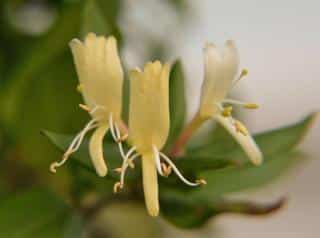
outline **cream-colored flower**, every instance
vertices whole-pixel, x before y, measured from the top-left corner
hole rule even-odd
[[[210,43],[207,44],[204,49],[204,61],[205,75],[202,87],[202,93],[199,114],[201,118],[212,118],[226,128],[238,142],[254,164],[259,165],[263,159],[263,155],[243,124],[231,116],[232,108],[231,106],[225,106],[225,104],[233,104],[242,106],[249,109],[257,108],[257,104],[245,103],[230,99],[227,99],[228,93],[237,81],[247,74],[246,69],[241,72],[240,77],[236,78],[238,72],[239,62],[238,53],[234,41],[227,41],[222,49],[218,49],[214,44]]]
[[[57,167],[62,165],[69,157],[73,153],[79,148],[84,137],[88,131],[95,129],[89,143],[89,152],[96,171],[99,176],[105,176],[107,173],[107,167],[104,160],[103,153],[103,138],[110,128],[113,137],[118,141],[120,137],[120,130],[118,126],[121,121],[120,117],[122,105],[122,94],[123,72],[117,48],[117,41],[113,36],[106,38],[102,36],[97,36],[90,32],[85,38],[84,43],[77,39],[73,39],[70,44],[78,76],[80,83],[78,87],[84,98],[85,104],[79,106],[88,112],[92,118],[74,139],[65,153],[61,162],[54,162],[51,166],[51,171],[55,172]]]
[[[160,152],[166,142],[168,136],[170,123],[169,110],[169,86],[168,86],[170,66],[167,64],[162,65],[159,61],[146,64],[143,73],[138,69],[130,70],[130,103],[129,120],[130,142],[133,146],[126,155],[122,167],[116,170],[121,173],[121,178],[120,182],[116,183],[114,188],[115,192],[124,185],[124,178],[126,170],[131,162],[140,155],[142,159],[143,184],[146,206],[148,211],[151,216],[157,216],[159,212],[158,191],[158,183],[157,172],[163,176],[168,176],[172,169],[185,183],[196,187],[200,182],[193,183],[186,180],[181,174],[170,159],[164,154]]]

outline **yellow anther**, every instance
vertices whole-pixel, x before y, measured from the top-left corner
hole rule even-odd
[[[136,168],[135,167],[135,164],[134,164],[132,159],[128,159],[128,163],[127,161],[129,167],[132,169]]]
[[[125,141],[128,137],[128,134],[125,134],[123,135],[118,139],[115,141],[118,143]]]
[[[82,93],[83,87],[83,85],[82,84],[78,84],[76,89],[78,89],[76,90],[80,93]]]
[[[249,73],[248,69],[242,69],[242,70],[239,77],[240,79],[248,75]]]
[[[172,170],[172,167],[171,166],[167,166],[165,163],[161,163],[161,166],[163,173],[164,176],[167,177],[171,174]]]
[[[122,186],[121,182],[117,182],[114,184],[113,191],[114,193],[118,193],[120,189],[121,190],[123,188],[123,184]]]
[[[238,132],[244,135],[245,136],[247,136],[249,133],[247,129],[240,121],[236,120],[234,123],[234,125],[237,131]]]
[[[259,105],[254,103],[248,103],[244,105],[245,108],[250,109],[255,109],[259,108]]]
[[[90,109],[87,105],[81,104],[79,104],[79,107],[84,110],[88,112],[90,111]]]
[[[233,108],[231,107],[233,106],[228,106],[223,108],[225,109],[222,111],[222,115],[225,117],[230,117],[232,113]]]
[[[199,179],[195,181],[197,182],[196,183],[200,185],[207,185],[207,181],[203,179]]]
[[[122,168],[120,166],[119,168],[115,168],[114,171],[118,173],[121,173],[122,172]]]

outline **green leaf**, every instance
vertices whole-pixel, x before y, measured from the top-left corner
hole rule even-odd
[[[121,167],[122,163],[122,159],[121,157],[116,143],[105,142],[103,149],[105,153],[106,162],[108,166],[109,170],[107,178],[119,179],[119,174],[113,171],[114,167],[115,168]],[[74,162],[86,169],[94,173],[96,173],[94,168],[92,164],[88,149],[88,140],[84,139],[78,151],[71,155],[70,159]],[[52,132],[46,131],[41,132],[58,148],[62,151],[66,151],[72,140],[73,140],[74,136],[57,134]],[[139,170],[135,169],[134,171],[128,171],[128,176],[126,176],[126,180],[130,180],[135,179],[139,176]]]
[[[194,170],[199,170],[197,171],[224,167],[223,166],[247,163],[248,159],[240,147],[229,134],[224,132],[223,128],[219,127],[216,129],[217,134],[216,139],[210,141],[210,143],[188,150],[185,156],[176,162],[183,168],[190,169],[194,166]],[[262,151],[266,160],[275,155],[292,150],[303,138],[315,119],[317,114],[311,114],[301,121],[290,126],[261,133],[254,136],[254,138]]]
[[[170,129],[169,136],[167,141],[167,145],[170,145],[175,138],[179,135],[183,127],[185,122],[186,112],[185,89],[185,81],[183,69],[181,61],[177,60],[173,66],[171,70],[170,77],[169,86],[170,120]]]
[[[206,180],[208,184],[202,188],[200,188],[191,193],[193,198],[202,199],[213,198],[225,195],[226,194],[248,189],[253,188],[257,188],[270,182],[277,178],[283,174],[290,168],[297,164],[297,163],[302,156],[295,153],[284,153],[271,156],[261,165],[256,167],[249,163],[241,167],[233,167],[224,169],[201,172],[198,176]]]
[[[38,238],[43,237],[50,238],[63,237],[70,238],[79,236],[64,236],[65,232],[65,226],[69,224],[69,221],[72,217],[72,211],[64,202],[51,193],[43,190],[35,190],[9,197],[5,201],[0,201],[0,237],[21,238]],[[81,230],[84,228],[80,226],[77,229]]]
[[[293,152],[294,147],[301,141],[307,132],[315,118],[317,114],[312,114],[297,124],[276,130],[259,134],[255,137],[264,155],[264,162],[259,166],[255,166],[248,162],[241,166],[234,166],[223,169],[213,170],[206,170],[203,172],[198,173],[198,176],[207,180],[208,185],[191,192],[193,199],[202,199],[215,198],[230,193],[261,186],[270,182],[281,175],[287,170],[296,164],[303,156],[299,153]],[[233,160],[233,157],[240,157],[245,160],[245,156],[240,149],[236,149],[236,150],[226,155],[226,159]],[[198,163],[202,163],[200,159]]]
[[[168,221],[174,225],[178,227],[186,229],[190,229],[199,228],[203,226],[212,218],[218,215],[229,213],[236,214],[242,214],[256,216],[267,215],[276,211],[283,207],[287,199],[282,198],[273,202],[264,204],[245,201],[241,201],[227,200],[223,199],[212,201],[205,203],[200,203],[188,202],[184,199],[180,200],[174,198],[172,199],[161,199],[161,206],[162,210],[161,215]]]
[[[49,32],[44,36],[39,38],[20,60],[20,61],[12,70],[7,77],[6,83],[1,91],[1,120],[8,124],[14,124],[17,117],[17,112],[23,105],[25,93],[28,87],[44,67],[48,66],[52,61],[65,52],[68,48],[68,42],[78,34],[80,25],[79,20],[81,15],[82,3],[81,1],[78,3],[70,4],[70,6],[65,8],[58,20]]]
[[[301,141],[307,132],[315,118],[316,114],[312,114],[300,122],[287,127],[259,134],[255,137],[265,155],[265,159],[261,166],[254,166],[248,161],[243,164],[230,166],[220,169],[212,168],[214,164],[223,159],[233,161],[233,156],[245,158],[239,147],[235,147],[233,151],[222,154],[212,156],[213,163],[209,161],[209,151],[206,151],[208,156],[199,155],[197,163],[197,154],[192,155],[188,163],[188,158],[183,158],[176,163],[187,169],[188,172],[192,172],[192,164],[198,178],[202,178],[207,181],[207,185],[201,187],[188,189],[161,183],[161,189],[160,198],[164,217],[172,223],[180,227],[187,228],[198,227],[206,223],[209,218],[226,212],[252,214],[257,215],[267,213],[281,207],[283,200],[280,200],[274,204],[259,206],[257,204],[229,201],[224,200],[225,195],[254,188],[259,188],[269,183],[278,178],[304,158],[301,153],[294,150],[295,146]],[[225,140],[218,145],[223,147]],[[197,165],[202,163],[206,163],[202,166]],[[221,139],[226,137],[222,135]],[[219,143],[219,139],[215,142]],[[182,164],[189,164],[187,166]]]

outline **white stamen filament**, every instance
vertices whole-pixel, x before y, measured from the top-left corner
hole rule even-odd
[[[215,104],[221,112],[225,109],[224,108],[222,104],[220,103],[215,103]]]
[[[113,120],[112,113],[110,113],[109,120],[109,122],[111,134],[114,140],[117,141],[117,138],[115,132]]]
[[[124,185],[124,180],[126,171],[131,162],[139,156],[139,154],[135,154],[131,157],[129,157],[129,156],[124,159],[121,169],[121,176],[120,181],[121,189]],[[128,152],[127,155],[129,154]]]
[[[124,160],[126,157],[121,140],[122,140],[120,130],[118,126],[113,121],[112,113],[110,113],[109,122],[111,134],[114,140],[115,141],[117,142],[121,156]]]
[[[160,156],[158,149],[157,150],[156,146],[153,145],[153,151],[154,157],[156,164],[157,169],[159,174],[162,176],[164,176],[161,165]]]
[[[247,103],[241,101],[230,99],[225,99],[221,102],[224,103],[226,103],[236,105],[245,106]]]
[[[226,99],[221,102],[223,103],[231,104],[235,105],[239,105],[244,107],[248,109],[257,109],[258,107],[258,105],[254,103],[249,103],[236,100],[230,99]]]
[[[187,180],[180,172],[174,164],[164,153],[160,152],[159,151],[160,156],[171,166],[173,170],[180,179],[186,184],[190,186],[198,186],[201,184],[197,183],[194,183]]]
[[[97,127],[97,124],[94,124],[97,122],[96,119],[91,119],[87,124],[76,136],[73,140],[64,154],[62,160],[59,162],[53,162],[50,166],[50,171],[54,173],[56,173],[56,168],[62,166],[68,159],[70,155],[78,150],[87,132]]]

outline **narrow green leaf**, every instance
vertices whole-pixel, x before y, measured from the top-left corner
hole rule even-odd
[[[0,237],[21,238],[36,238],[44,237],[49,238],[64,237],[64,229],[66,224],[72,216],[71,210],[66,204],[51,193],[43,190],[34,190],[25,193],[10,197],[5,200],[0,202]],[[71,238],[76,236],[69,236],[67,238]],[[83,227],[79,227],[80,231]]]
[[[271,156],[260,166],[255,166],[249,163],[241,167],[234,167],[218,170],[210,171],[206,171],[199,174],[199,176],[207,181],[207,185],[192,192],[192,197],[200,199],[205,198],[212,198],[221,196],[230,193],[257,187],[264,185],[272,181],[282,175],[286,170],[290,168],[297,163],[302,156],[298,154],[292,153],[284,153]]]
[[[116,168],[121,167],[122,163],[122,159],[121,157],[116,143],[104,142],[104,148],[106,163],[108,166],[109,170],[107,178],[119,179],[119,174],[112,170]],[[88,170],[94,173],[96,173],[94,168],[92,164],[88,149],[88,140],[84,139],[78,151],[71,155],[70,160],[74,162]],[[74,136],[57,134],[52,132],[46,131],[41,132],[61,151],[66,151],[72,140],[73,140]],[[134,171],[128,171],[128,176],[126,176],[126,180],[131,180],[136,179],[139,175],[139,170],[135,169]],[[56,158],[59,159],[61,158]]]
[[[169,136],[167,141],[167,145],[170,145],[175,138],[179,135],[184,125],[185,121],[186,112],[185,91],[185,79],[182,64],[179,59],[178,61],[176,61],[171,70],[170,77],[169,86],[170,120],[170,131]]]

